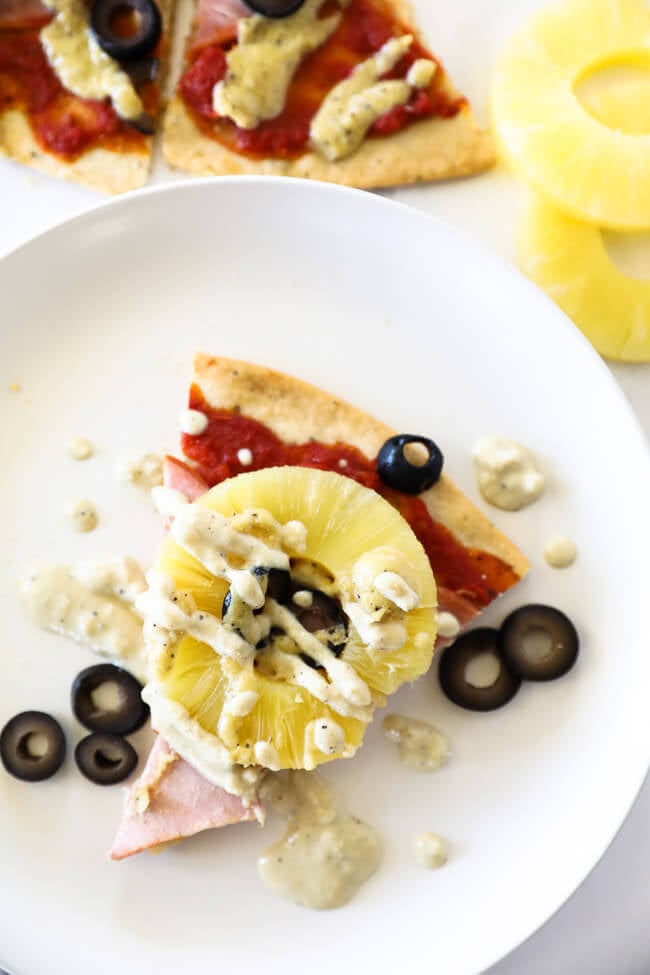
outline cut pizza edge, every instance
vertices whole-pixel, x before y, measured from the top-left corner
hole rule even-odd
[[[293,160],[253,158],[233,151],[201,132],[181,97],[175,93],[169,104],[163,123],[163,158],[172,167],[199,175],[277,175],[312,179],[369,189],[444,179],[475,174],[494,166],[496,157],[491,134],[479,127],[469,104],[466,100],[457,115],[449,118],[435,117],[417,120],[394,134],[367,139],[348,157],[330,162],[316,152],[310,151]],[[405,0],[391,0],[390,7],[419,41],[425,42],[415,24],[412,6]],[[460,97],[444,68],[439,69],[444,71],[445,90],[451,99]]]
[[[39,143],[30,125],[27,114],[19,108],[12,108],[0,114],[0,156],[50,176],[68,181],[101,192],[113,195],[140,188],[148,182],[153,154],[154,136],[146,136],[143,151],[120,151],[106,149],[100,145],[86,150],[76,159],[69,161],[45,150]],[[162,16],[164,34],[166,38],[166,52],[161,61],[159,84],[162,92],[165,81],[171,47],[171,35],[175,5],[174,0],[155,0]],[[164,108],[162,95],[155,120],[159,126]]]
[[[209,408],[234,412],[262,423],[285,443],[301,443],[313,438],[325,444],[346,443],[372,459],[395,431],[368,414],[320,388],[289,375],[253,363],[198,353],[194,361],[192,384]],[[157,849],[207,829],[256,819],[263,824],[265,813],[259,801],[251,809],[220,787],[208,783],[191,765],[171,751],[159,735],[144,772],[126,794],[122,818],[110,856],[119,860],[148,849]],[[527,572],[530,564],[516,546],[443,473],[438,483],[420,495],[433,519],[446,527],[465,546],[495,555],[511,568],[518,582]],[[200,474],[183,461],[167,457],[164,482],[195,500],[209,487]],[[462,628],[481,612],[458,593],[438,589],[439,609],[455,613]],[[145,812],[136,811],[143,787],[148,798]],[[157,763],[161,753],[173,756],[173,762]],[[437,640],[437,649],[451,641]],[[196,797],[202,797],[199,809]]]
[[[369,459],[375,458],[384,442],[397,432],[354,406],[314,385],[267,367],[237,360],[198,353],[194,362],[193,383],[200,391],[208,406],[213,408],[235,411],[264,424],[285,443],[302,443],[312,438],[328,444],[345,443],[357,448]],[[463,493],[443,471],[439,482],[420,495],[433,519],[447,528],[463,546],[481,550],[497,557],[510,566],[519,580],[528,572],[529,563],[512,541],[498,529]]]

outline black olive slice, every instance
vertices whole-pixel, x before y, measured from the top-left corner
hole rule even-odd
[[[149,709],[141,697],[142,685],[128,672],[110,663],[106,663],[88,667],[78,674],[72,685],[71,694],[71,705],[73,713],[79,722],[91,731],[125,735],[133,733],[144,725],[149,715]],[[118,701],[115,707],[106,708],[97,705],[95,694],[101,686],[111,684],[116,685]]]
[[[437,445],[430,439],[414,435],[401,434],[388,439],[381,448],[377,458],[377,471],[381,479],[387,486],[407,494],[418,494],[432,486],[439,480],[443,467],[444,457]]]
[[[441,653],[438,673],[441,689],[452,702],[464,708],[475,711],[490,711],[501,707],[512,699],[521,685],[521,679],[511,672],[499,655],[498,642],[499,631],[485,627],[473,630],[460,637]],[[500,665],[498,677],[494,683],[486,687],[477,687],[467,681],[466,670],[469,663],[479,655],[489,652],[496,657]]]
[[[155,128],[155,119],[150,115],[144,112],[135,118],[125,120],[130,126],[145,135],[153,135]]]
[[[133,84],[136,85],[155,80],[160,70],[160,60],[156,58],[145,57],[128,63],[125,67],[125,70]]]
[[[579,650],[579,638],[575,627],[569,618],[558,609],[542,604],[529,604],[514,611],[504,620],[499,633],[499,643],[500,653],[510,669],[522,679],[533,681],[546,681],[555,679],[567,673],[575,664]],[[544,651],[540,656],[539,645]]]
[[[128,777],[135,769],[138,759],[136,751],[130,743],[118,735],[102,733],[93,733],[81,740],[75,748],[75,760],[81,773],[92,782],[99,785],[110,785],[119,783]]]
[[[110,56],[119,61],[126,62],[141,58],[148,54],[158,43],[162,30],[162,21],[159,9],[153,0],[95,0],[90,12],[90,26],[101,48]]]
[[[305,0],[246,0],[246,5],[254,12],[269,18],[281,18],[286,17],[297,11],[304,4]]]
[[[66,749],[65,736],[59,723],[49,714],[38,711],[26,711],[15,716],[5,725],[0,736],[0,758],[7,772],[18,779],[32,782],[45,780],[53,776],[60,768],[64,760]],[[34,748],[36,736],[43,739],[46,747],[41,755]]]

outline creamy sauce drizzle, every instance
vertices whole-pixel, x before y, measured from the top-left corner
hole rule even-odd
[[[74,639],[100,655],[117,660],[141,680],[145,680],[148,672],[142,632],[142,621],[131,605],[134,593],[139,589],[138,576],[142,574],[133,559],[125,559],[121,569],[119,559],[108,559],[84,564],[72,569],[63,565],[40,564],[33,567],[19,580],[19,590],[24,609],[33,621],[42,628]]]
[[[65,88],[83,98],[99,100],[109,97],[118,115],[125,119],[135,119],[143,113],[143,105],[127,74],[121,69],[119,63],[102,50],[89,27],[89,9],[84,0],[47,0],[46,6],[56,11],[54,19],[40,31],[40,37],[49,62]]]
[[[390,714],[385,717],[383,723],[384,732],[388,740],[397,744],[400,760],[406,767],[419,772],[430,772],[436,770],[446,763],[450,753],[448,741],[443,733],[427,722],[397,714]]]
[[[94,530],[97,526],[99,519],[97,511],[93,503],[87,499],[79,499],[69,503],[66,507],[65,513],[73,528],[80,533],[86,533]]]
[[[189,435],[197,436],[203,433],[208,425],[208,418],[203,412],[191,409],[187,409],[181,412],[179,419],[179,424],[182,432]]]
[[[349,902],[362,885],[377,871],[383,856],[383,843],[374,829],[345,810],[331,791],[315,773],[293,772],[270,776],[262,785],[261,793],[263,800],[278,814],[288,820],[288,829],[283,839],[271,846],[259,859],[258,868],[261,879],[271,890],[303,906],[320,910],[336,908]]]
[[[355,67],[351,74],[339,83],[329,92],[312,121],[310,131],[311,141],[315,149],[328,160],[336,160],[349,155],[359,147],[371,126],[379,117],[394,108],[407,102],[414,88],[426,88],[430,83],[436,68],[435,62],[425,59],[419,59],[414,63],[405,79],[379,80],[396,65],[408,50],[414,40],[410,34],[387,41],[377,53]]]
[[[438,622],[437,635],[442,638],[447,639],[453,639],[460,633],[460,622],[454,614],[444,611],[438,614]]]
[[[554,536],[548,539],[544,547],[544,555],[545,559],[550,566],[556,568],[564,568],[568,567],[574,563],[577,557],[577,546],[573,540],[565,536]]]
[[[419,834],[414,838],[412,846],[414,856],[419,865],[428,869],[437,869],[446,864],[448,857],[448,852],[446,843],[440,836],[433,832],[427,831]]]
[[[130,484],[147,492],[163,483],[163,461],[161,457],[153,453],[128,453],[121,456],[118,460],[115,470],[116,479],[121,482]]]
[[[485,437],[478,441],[473,448],[473,456],[478,487],[485,501],[503,510],[517,511],[531,504],[541,496],[545,487],[545,477],[538,468],[534,455],[524,446],[504,437]]]
[[[73,459],[81,461],[88,459],[93,455],[93,446],[90,440],[78,436],[67,439],[65,446],[67,454]]]
[[[336,28],[340,20],[340,13],[336,12],[324,19],[318,16],[324,0],[306,0],[303,6],[292,15],[278,19],[270,19],[257,14],[240,19],[237,26],[237,44],[227,53],[227,69],[225,78],[216,85],[213,92],[213,107],[221,116],[230,118],[241,128],[254,130],[263,120],[274,118],[282,112],[291,80],[302,59],[323,44]]]

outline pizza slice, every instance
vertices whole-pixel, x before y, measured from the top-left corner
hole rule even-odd
[[[0,0],[0,154],[49,174],[74,181],[103,192],[117,193],[143,186],[149,176],[154,126],[160,106],[161,81],[169,52],[172,0],[87,0]]]
[[[197,174],[260,173],[312,178],[365,188],[404,184],[470,174],[487,168],[495,161],[490,137],[478,128],[467,100],[456,90],[439,60],[430,52],[417,32],[407,0],[307,0],[286,17],[272,18],[253,13],[242,0],[198,0],[187,44],[183,71],[164,123],[163,154],[170,165]]]
[[[164,485],[193,502],[209,489],[244,472],[287,466],[330,470],[374,489],[400,511],[423,546],[435,576],[438,607],[438,649],[447,643],[497,597],[519,581],[529,568],[525,558],[453,484],[444,472],[434,485],[416,496],[388,487],[377,474],[377,454],[394,432],[384,424],[326,392],[297,379],[251,363],[197,355],[189,400],[196,432],[182,434],[184,460],[166,458]],[[226,779],[206,781],[203,745],[222,748],[224,743],[208,731],[215,719],[215,703],[220,697],[231,661],[213,686],[209,671],[217,666],[215,652],[195,641],[162,643],[167,663],[158,662],[155,695],[149,697],[153,724],[159,734],[145,772],[128,793],[112,855],[115,860],[206,829],[265,817],[257,795],[256,765],[234,765]],[[280,767],[312,767],[302,756],[307,754],[311,713],[297,714],[310,706],[305,693],[292,684],[278,705],[271,685],[259,697],[268,713],[253,717],[254,735],[268,742],[273,736],[273,720],[282,727],[281,735],[297,738],[280,757],[288,760]],[[226,586],[217,599],[201,580],[200,565],[173,543],[160,560],[174,573],[176,585],[202,594],[206,604],[219,608]],[[414,674],[398,652],[378,654],[362,672],[379,693],[375,704]],[[378,521],[350,524],[350,531],[379,538],[389,507]],[[238,732],[238,754],[251,755],[245,708]],[[174,699],[172,713],[165,703],[169,680],[183,692],[182,704]],[[346,735],[357,735],[356,748],[364,732],[342,719]],[[430,641],[425,662],[416,673],[422,673],[432,659]],[[348,657],[353,644],[345,643],[342,660]],[[242,774],[247,775],[243,788],[236,778]],[[278,671],[271,682],[284,682]],[[313,502],[306,500],[306,511],[313,510]],[[313,764],[330,759],[321,754]],[[353,547],[348,534],[345,547]],[[231,489],[228,504],[234,503]]]

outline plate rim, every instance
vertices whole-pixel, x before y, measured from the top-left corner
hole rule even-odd
[[[286,191],[316,196],[321,195],[365,201],[364,205],[389,211],[399,211],[410,220],[435,229],[437,233],[451,236],[465,250],[472,262],[487,262],[524,288],[530,296],[529,300],[546,309],[544,313],[562,323],[564,341],[573,342],[580,355],[591,357],[592,364],[620,403],[627,418],[628,432],[636,441],[640,461],[650,484],[650,449],[640,420],[611,371],[586,338],[564,313],[514,265],[458,227],[408,204],[376,193],[324,182],[278,176],[250,175],[212,176],[211,177],[151,185],[118,197],[103,200],[83,211],[55,224],[0,254],[0,275],[12,259],[21,257],[37,244],[46,245],[58,235],[103,219],[106,214],[137,208],[141,200],[146,198],[209,193],[226,191],[229,186],[246,184],[264,187],[264,192]],[[587,878],[599,864],[620,832],[636,802],[650,770],[650,746],[643,765],[629,786],[623,813],[604,842],[599,854],[586,870],[580,869],[556,907],[539,919],[527,933],[515,935],[515,943],[489,960],[481,972],[485,972],[523,945],[548,923],[577,893]],[[8,966],[0,955],[0,965],[13,975],[32,975]]]

